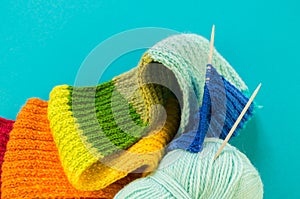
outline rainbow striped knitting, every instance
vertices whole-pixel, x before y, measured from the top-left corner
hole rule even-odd
[[[89,190],[89,191],[102,189],[119,179],[123,178],[129,173],[143,166],[148,166],[146,172],[151,171],[156,167],[161,156],[165,145],[171,140],[177,131],[179,123],[179,110],[178,103],[175,99],[169,98],[166,109],[168,109],[166,123],[149,128],[150,132],[142,138],[144,129],[142,121],[132,105],[127,103],[118,92],[114,93],[112,82],[108,82],[98,86],[96,93],[96,101],[93,97],[89,98],[88,88],[78,88],[76,94],[80,95],[80,103],[75,110],[71,103],[74,101],[74,92],[75,88],[65,86],[57,87],[53,90],[50,97],[48,115],[53,133],[65,171],[72,185],[79,190]],[[95,100],[96,108],[93,103],[89,103],[89,100]],[[97,113],[92,113],[95,107]],[[71,91],[73,98],[70,98]],[[114,110],[117,114],[113,115]],[[78,127],[80,123],[80,130]]]
[[[14,121],[10,120],[6,120],[6,119],[0,117],[0,198],[1,196],[1,183],[2,165],[4,160],[4,156],[6,149],[7,143],[9,139],[9,134],[13,127]]]
[[[144,171],[155,168],[163,152],[163,148],[172,138],[175,134],[179,135],[194,128],[192,117],[201,105],[204,91],[206,62],[208,55],[209,44],[207,40],[200,36],[192,34],[183,34],[170,37],[160,42],[147,51],[142,58],[138,66],[130,71],[111,80],[93,87],[74,87],[65,85],[56,87],[52,90],[49,101],[48,116],[52,133],[57,146],[64,170],[69,180],[76,189],[83,190],[99,190],[122,178],[134,170],[145,165],[150,166]],[[247,87],[231,66],[218,52],[214,50],[213,63],[217,71],[233,85],[242,91],[246,91]],[[142,159],[140,164],[125,164],[128,157],[133,155],[134,159],[138,159],[141,154],[149,157],[146,165]],[[138,153],[134,151],[128,153],[129,149],[141,150],[136,146],[144,140],[158,133],[163,132],[159,138],[139,145],[144,149]],[[154,158],[150,155],[157,150],[161,154]],[[151,145],[157,145],[152,150],[146,149]],[[182,108],[180,113],[178,103]],[[152,166],[148,165],[151,161]]]

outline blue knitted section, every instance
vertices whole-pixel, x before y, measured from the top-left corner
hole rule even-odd
[[[191,145],[186,148],[188,151],[196,153],[202,150],[202,144],[206,135],[206,133],[208,130],[210,119],[211,113],[211,102],[208,87],[206,83],[204,89],[203,101],[202,105],[199,111],[200,115],[199,126],[198,131],[197,129],[196,134],[193,139]]]
[[[219,138],[224,139],[225,139],[235,122],[245,106],[249,100],[245,95],[234,86],[222,77],[226,90],[226,99],[227,97],[226,105],[227,109],[226,110],[226,117],[225,124],[223,128],[222,132]],[[254,104],[252,103],[240,122],[233,134],[233,136],[236,136],[238,131],[244,127],[246,122],[253,116],[254,108]]]
[[[199,126],[197,130],[182,134],[180,137],[172,141],[169,146],[167,150],[182,149],[196,153],[201,151],[205,137],[218,137],[224,140],[230,130],[245,106],[249,99],[240,91],[223,77],[210,65],[208,65],[207,70],[206,76],[207,80],[204,87],[203,103],[199,111],[200,116],[199,119]],[[234,132],[232,136],[236,136],[238,131],[239,130],[244,127],[245,123],[250,119],[253,114],[254,107],[252,103],[251,105]]]

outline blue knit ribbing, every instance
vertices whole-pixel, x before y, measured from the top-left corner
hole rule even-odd
[[[197,130],[182,134],[180,137],[172,141],[169,146],[167,150],[182,149],[196,153],[201,151],[205,137],[218,137],[224,140],[230,130],[248,101],[249,99],[240,91],[223,77],[219,75],[215,68],[210,65],[208,65],[206,73],[206,78],[207,80],[204,87],[204,91],[202,105],[199,111],[200,116],[199,121],[199,125]],[[233,134],[233,136],[236,136],[239,129],[243,128],[246,122],[250,119],[253,114],[254,107],[252,103],[251,105],[239,124]],[[212,114],[212,106],[214,106],[214,111]]]
[[[211,106],[211,102],[209,93],[208,88],[206,83],[204,89],[203,101],[202,105],[199,111],[200,115],[198,131],[197,129],[196,134],[191,144],[186,148],[188,151],[196,153],[202,150],[202,144],[207,133],[210,120],[211,113],[210,115]]]

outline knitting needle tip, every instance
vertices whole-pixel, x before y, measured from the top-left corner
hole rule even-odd
[[[213,160],[216,160],[217,158],[220,154],[225,146],[228,142],[233,133],[242,119],[244,115],[250,106],[252,102],[256,96],[261,87],[262,84],[260,82],[259,84],[251,96],[247,103],[242,111],[234,124],[226,137],[224,141],[220,147],[215,155]]]
[[[262,83],[259,83],[258,88],[257,86],[256,90],[259,90],[262,85]]]
[[[210,42],[210,49],[209,53],[208,64],[212,64],[212,58],[214,46],[214,40],[215,30],[215,26],[213,23],[212,28]]]

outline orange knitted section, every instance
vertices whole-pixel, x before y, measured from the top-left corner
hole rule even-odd
[[[47,116],[47,102],[37,99],[30,99],[22,109],[18,116],[13,129],[10,135],[10,139],[7,145],[7,151],[4,158],[2,178],[2,199],[25,198],[108,198],[112,198],[120,189],[133,180],[140,176],[140,174],[131,174],[124,178],[99,191],[78,191],[69,183],[60,162],[57,149],[51,133]]]

